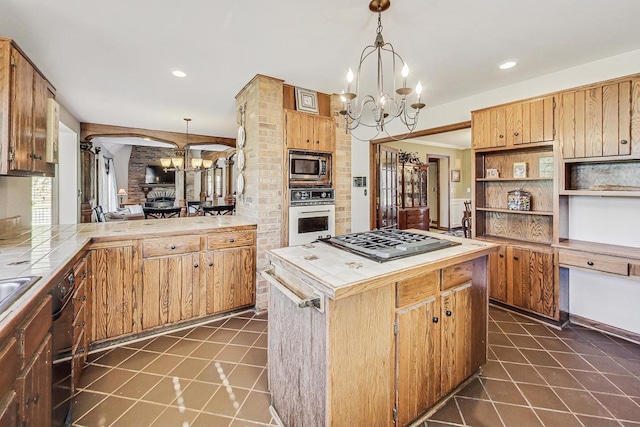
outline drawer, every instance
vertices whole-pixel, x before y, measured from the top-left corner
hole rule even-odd
[[[201,251],[200,240],[200,236],[173,236],[169,237],[147,239],[143,241],[143,258],[153,257],[183,254],[197,252]]]
[[[17,342],[15,338],[11,337],[1,349],[0,347],[0,401],[2,398],[4,393],[13,389],[18,370],[18,357]]]
[[[86,280],[82,280],[77,286],[74,295],[72,303],[73,305],[73,319],[76,319],[77,314],[81,307],[85,304],[86,298]]]
[[[85,256],[79,262],[75,264],[73,269],[75,278],[76,281],[80,281],[86,278],[87,272],[87,257]]]
[[[397,283],[396,296],[396,307],[404,307],[422,302],[436,295],[440,284],[440,269],[432,272],[421,275],[411,279],[401,281]]]
[[[83,330],[78,340],[74,347],[72,353],[72,364],[71,373],[73,380],[74,388],[78,385],[83,368],[86,362],[87,354],[87,348],[84,332]]]
[[[472,280],[473,272],[473,261],[469,261],[453,266],[444,268],[442,271],[443,278],[442,279],[442,289],[444,290],[461,284],[466,283]]]
[[[80,336],[83,332],[85,328],[85,306],[82,306],[78,312],[78,316],[74,318],[74,321],[72,326],[73,334],[73,342],[72,346],[75,346],[78,341]]]
[[[51,296],[47,295],[29,315],[27,319],[17,328],[16,337],[18,342],[21,364],[20,368],[22,369],[33,355],[50,329],[52,324],[52,309]]]
[[[420,220],[424,218],[426,216],[427,212],[420,210],[416,210],[412,211],[407,211],[407,220]]]
[[[253,229],[248,231],[236,231],[222,232],[208,235],[208,240],[207,249],[211,250],[243,246],[250,246],[255,245],[256,233]]]
[[[560,250],[559,253],[559,263],[562,265],[579,267],[585,269],[609,273],[627,276],[629,275],[629,264],[626,260],[610,256],[571,251]]]

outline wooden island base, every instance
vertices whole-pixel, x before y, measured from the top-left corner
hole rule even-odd
[[[381,264],[320,244],[274,250],[269,252],[271,267],[262,274],[270,283],[269,336],[269,380],[274,417],[284,426],[345,426],[349,425],[402,426],[411,424],[479,370],[486,361],[488,301],[487,294],[487,255],[497,247],[489,243],[466,240],[461,246]]]

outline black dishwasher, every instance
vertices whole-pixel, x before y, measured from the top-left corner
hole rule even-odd
[[[71,373],[72,365],[71,354],[72,340],[72,327],[73,313],[72,302],[75,284],[74,270],[70,270],[61,281],[52,287],[51,291],[53,310],[52,342],[53,350],[52,358],[53,362],[52,385],[52,427],[67,426],[71,424],[71,405],[73,394],[73,381]]]

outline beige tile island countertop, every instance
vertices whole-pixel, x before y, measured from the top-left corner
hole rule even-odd
[[[267,254],[272,265],[287,271],[298,271],[304,274],[304,281],[331,299],[340,299],[399,280],[404,276],[411,275],[417,269],[436,269],[457,264],[466,260],[486,255],[497,250],[498,245],[487,242],[462,238],[419,230],[409,230],[440,239],[447,239],[461,244],[460,245],[386,262],[380,263],[321,242],[269,250]]]
[[[109,241],[126,239],[197,234],[220,231],[224,229],[236,229],[256,228],[256,223],[239,216],[213,216],[209,217],[198,217],[159,219],[66,225],[26,227],[18,227],[0,235],[0,279],[27,276],[38,276],[42,278],[10,306],[0,313],[0,329],[27,303],[38,295],[42,294],[44,288],[49,286],[51,281],[61,275],[72,260],[93,241]]]

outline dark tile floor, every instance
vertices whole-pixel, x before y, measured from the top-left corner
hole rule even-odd
[[[267,316],[250,313],[93,354],[81,378],[80,389],[75,398],[74,426],[190,426],[227,427],[275,425],[268,410],[269,398],[267,383]],[[495,427],[563,426],[574,427],[640,426],[640,346],[576,326],[557,331],[517,315],[491,307],[489,329],[489,360],[482,374],[432,416],[424,425],[430,427],[454,426]]]
[[[430,427],[457,426],[492,427],[500,426],[511,427],[577,427],[640,426],[640,346],[578,326],[572,325],[560,331],[545,326],[518,315],[492,307],[490,311],[489,334],[489,361],[483,368],[483,373],[434,414],[424,425]]]

